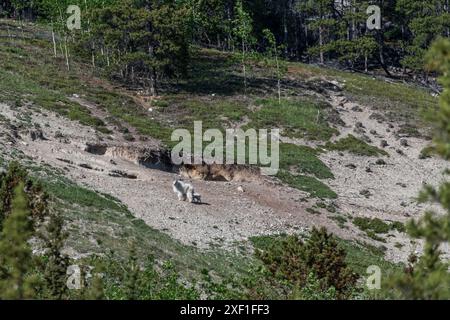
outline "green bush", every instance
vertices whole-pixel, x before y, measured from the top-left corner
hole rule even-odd
[[[304,242],[296,236],[288,236],[279,242],[275,242],[268,246],[265,250],[257,251],[256,254],[262,260],[274,277],[287,281],[297,287],[306,285],[310,279],[312,273],[317,279],[315,285],[325,292],[332,288],[335,290],[337,298],[341,299],[349,297],[355,288],[357,277],[347,265],[346,261],[346,252],[338,244],[337,239],[323,228],[319,230],[314,228],[308,240]]]

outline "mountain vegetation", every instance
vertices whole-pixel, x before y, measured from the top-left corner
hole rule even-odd
[[[443,182],[439,187],[425,186],[419,201],[434,204],[441,212],[427,211],[422,218],[406,223],[359,217],[352,219],[337,210],[332,202],[340,196],[329,186],[336,177],[321,155],[327,151],[361,157],[389,157],[388,152],[352,135],[330,141],[338,132],[333,122],[340,121],[328,104],[297,93],[299,79],[311,74],[340,80],[346,87],[310,77],[302,83],[302,91],[314,87],[316,94],[326,86],[362,101],[375,100],[376,108],[404,121],[404,128],[412,137],[418,130],[409,124],[424,121],[433,129],[433,153],[446,160],[450,159],[450,6],[448,0],[335,1],[328,0],[5,0],[0,5],[0,19],[4,17],[8,41],[23,41],[13,47],[0,45],[0,101],[17,107],[27,103],[92,128],[95,133],[109,134],[117,129],[127,141],[157,139],[170,148],[169,131],[178,126],[190,126],[194,120],[203,119],[205,127],[224,129],[241,121],[243,128],[283,127],[286,140],[280,147],[282,156],[276,182],[307,193],[317,204],[307,212],[320,216],[325,211],[345,229],[350,221],[373,240],[384,243],[380,236],[407,232],[410,237],[424,242],[423,254],[412,254],[406,266],[384,260],[384,248],[340,239],[323,228],[293,235],[256,236],[249,239],[252,245],[233,252],[222,250],[208,252],[179,242],[135,217],[114,197],[90,190],[63,178],[64,172],[51,169],[42,164],[33,164],[24,156],[21,162],[0,158],[0,197],[0,299],[236,299],[450,299],[449,266],[441,249],[450,242],[450,182]],[[365,285],[367,266],[382,265],[387,275],[380,292],[369,291]],[[161,113],[151,117],[126,90],[134,90],[149,98]],[[68,5],[78,5],[81,10],[81,28],[69,30],[66,26]],[[78,249],[77,240],[90,250],[93,241],[106,250],[73,258],[66,248]],[[367,25],[369,4],[381,8],[381,28],[372,30]],[[70,222],[83,221],[98,229],[97,239],[86,239]],[[67,270],[79,264],[77,290],[69,290],[68,284],[73,280]],[[78,102],[74,89],[102,111],[96,113]],[[423,106],[436,112],[425,121],[418,109]],[[97,226],[107,221],[104,227],[121,237],[120,241]],[[294,144],[298,140],[313,141],[315,146]],[[34,35],[25,27],[26,23],[37,27]],[[22,33],[19,37],[10,33],[11,26]],[[428,90],[440,95],[438,105]],[[387,165],[384,159],[378,159],[377,166]],[[221,95],[220,101],[210,100],[217,94]],[[370,192],[364,189],[361,194],[370,197]],[[0,124],[7,121],[0,114]]]

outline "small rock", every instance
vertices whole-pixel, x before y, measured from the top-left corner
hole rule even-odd
[[[366,172],[368,173],[372,173],[373,172],[371,168],[370,167],[366,167]]]
[[[368,198],[372,195],[370,191],[366,189],[360,191],[360,195],[364,196],[364,197]]]
[[[353,107],[352,108],[351,110],[355,112],[362,112],[363,111],[362,108],[357,105]]]
[[[372,141],[367,135],[364,134],[361,136],[362,140],[369,144],[373,142]]]
[[[112,170],[109,174],[109,176],[113,177],[122,178],[133,179],[137,179],[137,175],[133,174],[130,174],[123,171],[117,170]]]
[[[43,133],[40,129],[38,129],[30,131],[30,136],[32,140],[32,141],[39,140],[46,140]]]
[[[383,159],[379,159],[376,161],[376,165],[386,165],[386,163]]]
[[[402,150],[398,149],[397,148],[396,152],[401,155],[404,155],[404,152]]]
[[[349,168],[353,170],[357,168],[357,166],[356,165],[351,163],[352,164],[347,164],[345,167]]]
[[[400,140],[400,145],[403,147],[407,147],[409,146],[408,141],[409,140],[403,139]]]
[[[80,164],[78,165],[79,167],[91,170],[94,168],[90,165],[85,163]]]
[[[241,186],[240,185],[237,189],[239,192],[244,193],[245,191],[243,187]]]
[[[370,134],[377,136],[375,135],[377,135],[377,131],[372,129],[371,131],[370,129]]]
[[[56,139],[60,139],[65,137],[64,136],[60,131],[56,131],[54,135],[55,140]]]
[[[382,148],[385,148],[389,146],[388,142],[385,140],[381,140],[380,145]]]
[[[379,123],[383,123],[385,121],[385,117],[379,113],[374,113],[370,115],[369,119],[374,120],[375,120]]]

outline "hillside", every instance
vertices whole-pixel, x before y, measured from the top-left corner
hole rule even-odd
[[[139,88],[126,87],[107,79],[101,70],[93,69],[88,62],[73,55],[69,72],[63,56],[54,57],[50,29],[33,24],[20,25],[12,20],[0,20],[0,160],[4,168],[11,159],[19,160],[45,187],[52,197],[52,208],[62,211],[69,235],[66,251],[74,258],[81,259],[94,254],[104,255],[112,250],[125,259],[132,239],[136,240],[138,252],[155,255],[159,261],[171,260],[186,277],[198,278],[204,268],[222,277],[247,274],[249,269],[261,263],[253,255],[254,245],[282,234],[299,234],[306,238],[313,227],[325,227],[340,239],[349,252],[348,262],[363,275],[368,265],[405,263],[410,253],[421,250],[422,244],[411,240],[404,230],[405,221],[421,216],[428,206],[417,203],[416,198],[424,184],[439,185],[448,162],[425,153],[430,145],[430,123],[424,120],[423,111],[436,109],[437,99],[425,88],[368,75],[290,62],[282,81],[281,104],[277,101],[276,81],[257,60],[253,61],[245,92],[239,63],[230,53],[194,47],[187,78],[163,84],[158,97],[147,95]],[[280,172],[276,177],[266,177],[247,167],[217,167],[213,177],[201,173],[201,168],[179,170],[168,157],[171,132],[177,128],[192,129],[193,122],[202,120],[204,128],[265,128],[278,127],[282,129]],[[172,190],[172,181],[181,176],[193,184],[202,197],[202,205],[179,202]]]

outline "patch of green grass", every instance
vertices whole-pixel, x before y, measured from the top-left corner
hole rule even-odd
[[[334,176],[330,170],[318,157],[318,152],[310,147],[304,146],[299,146],[291,144],[280,144],[280,170],[277,176],[281,181],[292,187],[309,193],[313,197],[324,198],[329,198],[333,199],[337,197],[336,193],[330,189],[327,185],[319,180],[317,179],[334,179]]]
[[[359,156],[380,156],[378,155],[388,156],[387,152],[376,147],[372,146],[361,140],[357,138],[352,135],[348,135],[350,136],[341,139],[334,143],[328,142],[325,146],[326,149],[336,151],[346,151]]]
[[[282,240],[286,238],[288,234],[282,233],[281,234],[273,235],[267,235],[250,237],[249,240],[255,248],[261,250],[265,251],[266,250],[272,246],[280,244]]]
[[[436,146],[434,145],[429,145],[422,149],[419,156],[421,160],[422,159],[431,158],[431,157],[436,156],[439,154],[436,149]]]
[[[357,217],[353,219],[353,224],[363,231],[371,231],[377,234],[383,234],[387,233],[391,230],[391,226],[387,223],[378,218],[371,218],[361,217]]]
[[[331,203],[329,204],[328,204],[324,202],[317,202],[315,205],[315,207],[325,209],[329,212],[332,213],[336,213],[337,210],[336,209],[335,205]]]
[[[220,97],[220,99],[208,96],[193,96],[178,94],[180,95],[168,95],[158,102],[158,106],[162,104],[165,105],[164,109],[161,113],[162,118],[171,121],[173,126],[184,128],[192,132],[194,121],[202,121],[203,130],[212,129],[218,129],[223,132],[228,128],[233,127],[232,124],[240,122],[249,112],[246,99],[238,99],[227,97]]]
[[[391,223],[387,223],[378,218],[357,217],[353,219],[353,223],[361,230],[366,232],[369,236],[373,236],[377,234],[385,234],[392,230],[396,230],[399,232],[405,232],[406,228],[404,224],[398,221],[393,222]]]
[[[321,212],[316,210],[317,209],[311,208],[307,208],[306,211],[311,214],[316,215],[321,215]]]
[[[341,215],[333,215],[335,216],[331,216],[330,219],[335,221],[341,229],[342,228],[346,228],[347,218]]]
[[[371,230],[367,230],[366,233],[368,237],[376,241],[377,241],[381,242],[386,243],[386,240],[382,237],[378,235],[378,234]]]
[[[400,222],[396,221],[392,223],[391,224],[391,228],[392,230],[396,230],[401,233],[402,233],[406,232],[406,228],[404,224]]]
[[[374,265],[379,266],[384,276],[386,276],[402,269],[402,266],[398,264],[395,264],[384,259],[384,250],[374,246],[367,244],[356,243],[353,241],[344,240],[340,240],[340,244],[346,250],[347,254],[347,261],[354,271],[363,276],[367,276],[367,267]]]
[[[280,144],[280,168],[286,170],[292,170],[296,172],[306,174],[313,175],[320,179],[335,179],[331,171],[318,157],[318,152],[310,147],[304,146],[299,146],[291,144]]]
[[[302,175],[294,175],[284,170],[280,170],[277,176],[283,183],[285,183],[291,187],[310,193],[310,196],[325,199],[333,199],[337,198],[337,194],[332,190],[325,184],[317,179],[313,177]]]
[[[322,103],[305,100],[283,99],[280,105],[276,99],[262,99],[255,102],[259,106],[259,110],[251,114],[251,122],[246,126],[250,128],[278,128],[283,129],[283,135],[290,137],[303,138],[311,140],[325,141],[331,138],[337,131],[329,126],[326,117],[326,106]]]

